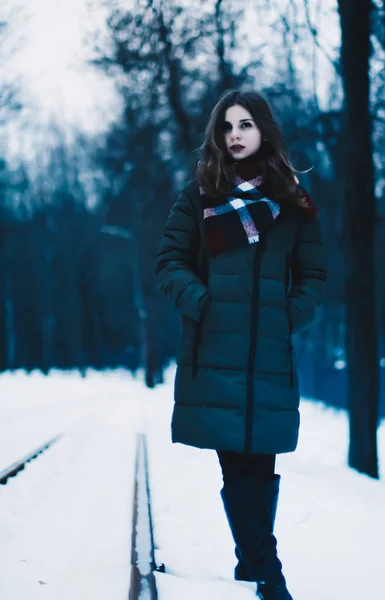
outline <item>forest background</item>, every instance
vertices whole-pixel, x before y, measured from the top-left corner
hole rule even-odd
[[[298,337],[295,347],[304,395],[350,410],[350,466],[378,477],[376,435],[379,416],[385,416],[385,85],[385,0],[190,0],[5,0],[0,11],[0,370],[76,369],[124,367],[132,371],[144,370],[146,386],[161,384],[164,370],[174,360],[180,320],[168,299],[161,297],[154,274],[154,260],[167,215],[181,188],[194,174],[208,114],[222,92],[234,87],[261,90],[270,101],[286,135],[291,158],[318,207],[323,226],[329,273],[326,300],[312,328]]]

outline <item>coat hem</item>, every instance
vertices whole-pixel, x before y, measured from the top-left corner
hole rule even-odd
[[[192,447],[203,450],[226,451],[237,452],[241,454],[245,454],[244,443],[239,446],[235,446],[230,444],[225,446],[219,446],[215,444],[201,444],[184,439],[180,439],[172,437],[172,444],[179,444]],[[252,448],[251,454],[285,454],[294,452],[296,449],[298,444],[297,443],[294,445],[290,445],[272,449],[268,452],[263,448]]]

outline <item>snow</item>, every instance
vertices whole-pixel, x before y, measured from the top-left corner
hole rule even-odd
[[[215,452],[170,443],[169,425],[172,408],[172,388],[173,372],[171,368],[165,384],[152,391],[144,388],[140,376],[136,379],[123,371],[98,373],[89,372],[84,379],[75,373],[52,373],[48,378],[38,374],[3,374],[0,378],[2,393],[0,401],[0,469],[60,432],[64,437],[32,462],[5,486],[0,486],[0,597],[5,600],[111,600],[126,600],[129,588],[133,489],[136,437],[137,432],[146,432],[149,452],[150,480],[157,562],[166,564],[166,574],[156,573],[160,600],[245,600],[255,598],[255,585],[232,581],[234,563],[233,544],[220,499],[221,475]],[[276,527],[280,555],[291,592],[296,600],[360,599],[382,600],[385,596],[382,542],[385,536],[385,487],[383,481],[375,481],[346,468],[348,426],[346,413],[302,400],[300,443],[296,453],[278,456],[277,471],[282,475],[281,494]],[[385,464],[385,428],[383,424],[378,431],[382,478]]]

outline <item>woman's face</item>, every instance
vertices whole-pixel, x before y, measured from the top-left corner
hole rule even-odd
[[[236,105],[227,109],[225,115],[224,132],[226,147],[230,155],[234,159],[245,159],[257,152],[261,145],[262,138],[261,133],[249,112],[241,106]]]

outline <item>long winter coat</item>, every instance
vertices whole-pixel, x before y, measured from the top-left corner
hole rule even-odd
[[[172,423],[172,441],[198,447],[241,452],[273,454],[293,451],[297,444],[299,424],[299,392],[291,336],[310,324],[322,299],[325,279],[324,255],[318,217],[304,218],[297,207],[282,212],[268,232],[266,246],[261,260],[256,260],[255,244],[209,257],[204,241],[203,218],[197,184],[193,181],[187,185],[172,208],[158,252],[156,268],[162,291],[171,296],[182,317],[182,333],[177,355],[177,370],[175,384],[175,402]]]

